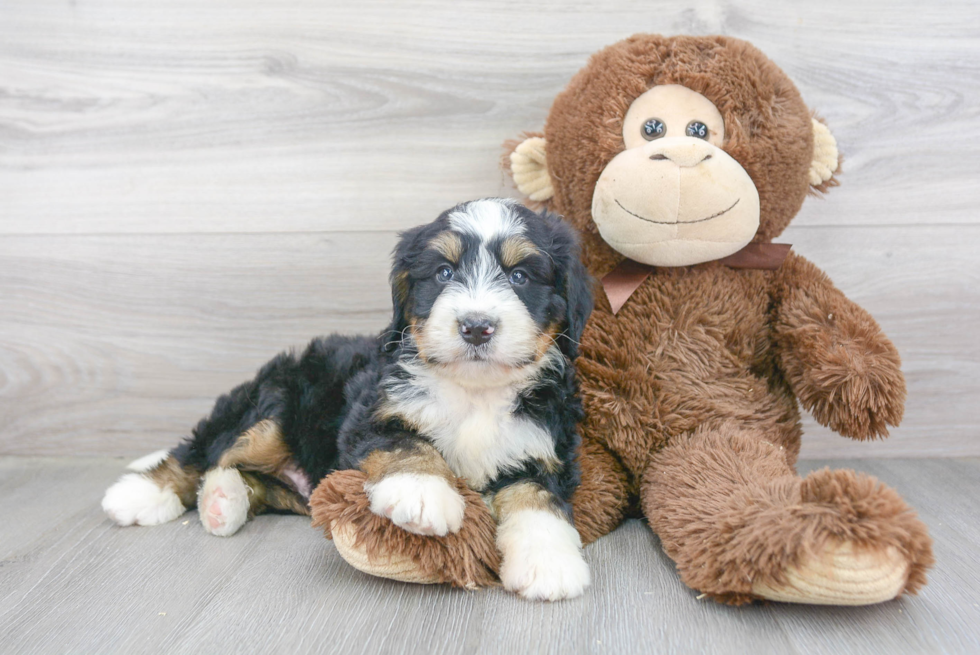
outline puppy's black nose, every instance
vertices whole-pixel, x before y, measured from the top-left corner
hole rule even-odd
[[[479,315],[472,315],[462,318],[459,322],[459,331],[463,339],[467,342],[474,345],[480,345],[489,341],[495,331],[495,324],[488,317]]]

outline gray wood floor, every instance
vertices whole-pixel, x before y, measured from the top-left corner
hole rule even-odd
[[[395,231],[432,219],[442,209],[468,198],[513,193],[497,166],[503,140],[542,126],[552,99],[594,51],[636,31],[733,35],[753,41],[793,77],[810,106],[827,119],[846,157],[842,185],[823,198],[810,199],[783,239],[827,271],[843,290],[875,314],[901,351],[910,391],[904,424],[884,443],[852,444],[808,422],[805,457],[980,456],[980,344],[973,336],[980,319],[980,6],[976,0],[865,2],[546,0],[527,2],[260,0],[132,2],[128,0],[0,1],[0,418],[0,455],[137,455],[172,444],[208,409],[214,397],[244,379],[276,352],[328,331],[378,331],[386,322],[390,304],[385,274]]]
[[[872,473],[901,491],[932,530],[938,563],[921,595],[866,608],[826,608],[771,604],[732,608],[701,600],[682,584],[645,523],[634,519],[585,550],[595,581],[583,598],[555,604],[525,602],[498,589],[469,592],[373,579],[350,568],[303,516],[265,516],[247,524],[239,534],[225,539],[205,535],[194,511],[172,523],[153,528],[117,528],[103,516],[98,506],[102,491],[120,474],[124,461],[105,458],[0,458],[0,641],[3,653],[366,653],[748,653],[763,654],[980,653],[980,516],[976,501],[980,459],[808,461],[801,471],[842,464]]]

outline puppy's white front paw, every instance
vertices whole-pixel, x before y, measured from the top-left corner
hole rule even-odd
[[[579,596],[590,583],[590,573],[582,554],[580,537],[575,529],[566,521],[545,510],[523,510],[510,515],[498,526],[497,543],[503,557],[500,574],[504,587],[530,600],[544,600],[555,601]]]
[[[466,501],[443,477],[433,475],[406,473],[398,473],[385,477],[377,483],[364,485],[371,503],[370,508],[376,514],[390,518],[395,524],[414,534],[443,536],[450,532],[458,532],[462,524]]]

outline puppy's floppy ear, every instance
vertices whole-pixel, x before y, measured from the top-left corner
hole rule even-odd
[[[391,352],[398,347],[404,335],[404,331],[408,326],[408,322],[405,316],[405,311],[411,288],[407,271],[393,268],[390,278],[392,293],[393,315],[392,320],[383,337],[383,351]]]
[[[408,325],[408,319],[406,313],[412,290],[412,281],[409,273],[410,263],[418,254],[422,240],[423,231],[426,226],[421,226],[400,233],[398,242],[393,253],[393,265],[389,280],[391,286],[393,311],[392,321],[383,337],[383,350],[390,353],[399,346],[404,336],[404,332]]]
[[[552,228],[552,240],[553,246],[551,254],[556,266],[556,289],[566,302],[565,326],[562,333],[556,340],[561,352],[570,359],[575,359],[578,354],[578,346],[587,321],[593,309],[593,291],[594,281],[582,262],[580,245],[575,229],[566,223],[557,215],[541,212]]]

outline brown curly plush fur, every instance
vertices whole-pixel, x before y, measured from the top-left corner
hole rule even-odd
[[[370,502],[363,488],[366,475],[360,471],[342,469],[324,478],[315,490],[310,499],[313,526],[322,528],[327,538],[332,538],[332,532],[348,525],[355,526],[355,546],[363,547],[370,559],[395,556],[410,557],[423,572],[437,581],[465,588],[495,585],[501,561],[494,544],[495,523],[479,494],[471,490],[459,479],[456,484],[466,503],[463,526],[459,532],[441,537],[426,537],[406,532],[387,519],[370,512]]]
[[[927,530],[897,493],[872,478],[849,471],[818,471],[801,480],[794,469],[801,438],[799,403],[821,423],[854,440],[882,437],[901,420],[906,392],[897,351],[868,313],[845,297],[816,266],[792,253],[778,271],[734,270],[716,262],[654,271],[615,316],[601,290],[582,340],[578,368],[586,415],[581,453],[582,481],[573,501],[576,525],[586,543],[598,538],[641,509],[686,584],[726,603],[751,601],[753,582],[783,583],[787,571],[830,544],[846,542],[868,554],[895,548],[909,563],[905,592],[919,590],[933,559]],[[786,228],[809,194],[836,185],[834,177],[812,189],[807,175],[813,152],[812,115],[787,75],[747,42],[725,37],[671,37],[637,35],[597,53],[554,102],[544,132],[555,195],[547,204],[581,230],[585,260],[591,274],[601,278],[624,259],[600,237],[591,215],[592,192],[603,169],[623,148],[622,121],[631,102],[654,84],[683,84],[716,104],[726,123],[725,151],[747,171],[760,193],[761,221],[754,242],[769,242]],[[456,558],[470,548],[485,551],[492,544],[466,540]],[[395,536],[386,547],[399,547]]]
[[[894,545],[912,564],[904,590],[914,594],[925,582],[925,569],[932,563],[930,542],[914,514],[896,493],[872,477],[845,470],[822,469],[801,480],[788,463],[784,450],[731,423],[714,430],[700,430],[658,452],[643,478],[643,507],[655,532],[664,536],[664,549],[675,562],[684,583],[722,601],[736,604],[752,599],[752,583],[760,579],[782,584],[787,566],[798,566],[804,556],[820,552],[831,540],[853,542],[860,548],[879,549]]]

